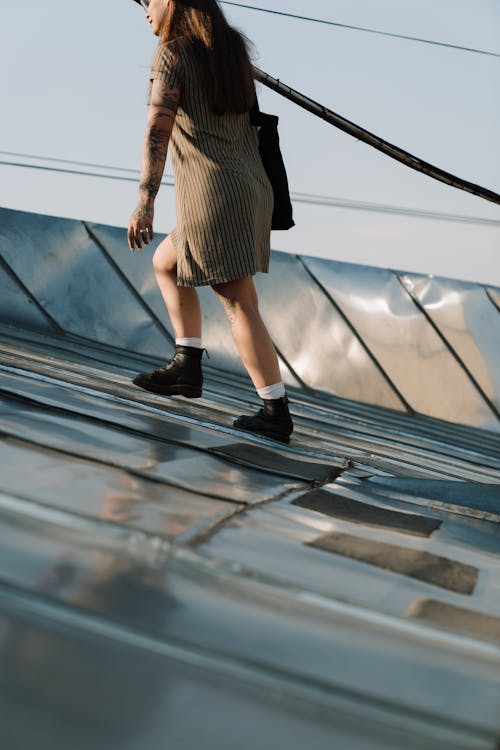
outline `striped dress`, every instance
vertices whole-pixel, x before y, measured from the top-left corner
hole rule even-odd
[[[259,155],[257,129],[250,124],[248,113],[217,115],[212,111],[203,85],[198,62],[189,43],[183,39],[168,43],[160,42],[153,59],[150,80],[158,78],[172,88],[180,88],[180,99],[170,141],[171,155],[175,179],[176,227],[170,234],[177,252],[177,285],[187,287],[218,284],[269,271],[270,235],[273,206],[273,193]]]

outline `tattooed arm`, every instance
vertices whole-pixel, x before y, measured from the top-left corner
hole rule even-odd
[[[129,247],[133,251],[136,247],[142,250],[142,243],[149,244],[149,240],[154,238],[153,227],[154,203],[162,178],[166,159],[168,144],[177,110],[180,93],[180,89],[172,89],[158,79],[154,79],[152,83],[150,104],[146,132],[144,138],[141,173],[137,206],[130,219],[128,234]]]

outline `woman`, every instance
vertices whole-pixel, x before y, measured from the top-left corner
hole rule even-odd
[[[201,309],[195,286],[210,285],[224,306],[238,352],[264,405],[254,416],[238,416],[234,427],[287,442],[293,428],[275,349],[259,312],[253,274],[268,271],[273,194],[259,155],[257,130],[250,123],[248,113],[255,98],[252,69],[244,38],[227,23],[216,0],[150,0],[145,14],[154,34],[161,38],[152,63],[148,122],[145,135],[138,202],[129,224],[128,239],[132,252],[153,239],[154,202],[162,178],[169,141],[176,184],[177,226],[154,253],[152,266],[175,332],[176,351],[170,362],[152,372],[138,374],[133,383],[158,394],[200,397],[202,387]]]

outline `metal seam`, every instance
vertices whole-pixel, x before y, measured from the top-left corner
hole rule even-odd
[[[20,278],[0,253],[0,264],[11,278],[29,298],[29,299],[47,320],[55,330],[61,334],[65,334],[64,330],[51,315],[47,312],[34,295],[33,295]]]

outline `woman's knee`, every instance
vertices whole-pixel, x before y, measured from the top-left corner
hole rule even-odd
[[[172,242],[172,241],[169,235],[159,244],[153,255],[152,260],[153,269],[156,274],[169,274],[176,273],[177,263],[177,256],[175,247]]]

